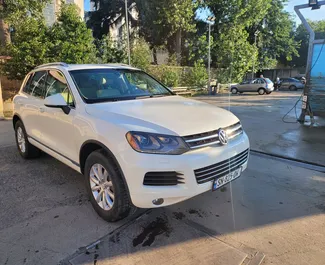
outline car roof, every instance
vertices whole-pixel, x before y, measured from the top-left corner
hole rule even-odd
[[[77,70],[96,69],[120,69],[137,70],[141,70],[139,69],[126,64],[113,64],[115,63],[107,64],[67,64],[63,62],[56,62],[54,63],[50,63],[41,65],[35,68],[34,70],[39,70],[45,68],[64,68],[68,70],[68,71],[73,70]]]

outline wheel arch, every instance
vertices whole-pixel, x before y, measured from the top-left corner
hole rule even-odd
[[[15,126],[17,122],[18,121],[20,120],[23,124],[23,122],[20,116],[16,113],[15,113],[12,119],[12,123],[15,130]]]
[[[80,171],[83,175],[84,173],[85,163],[87,159],[88,156],[93,152],[99,150],[104,150],[108,157],[112,159],[114,163],[117,167],[122,177],[122,179],[128,192],[128,197],[129,195],[130,202],[132,202],[127,182],[125,176],[121,167],[118,161],[115,156],[112,152],[107,146],[100,142],[96,140],[87,140],[87,141],[83,143],[80,149],[79,154],[79,159]]]

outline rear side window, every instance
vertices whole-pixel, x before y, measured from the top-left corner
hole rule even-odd
[[[26,81],[22,91],[28,94],[30,94],[30,85],[32,80],[33,74],[31,74],[27,77],[27,81]]]
[[[45,71],[38,71],[40,72],[35,72],[31,82],[29,90],[30,90],[30,94],[33,96],[41,98],[44,98],[45,92],[45,85],[47,72]]]

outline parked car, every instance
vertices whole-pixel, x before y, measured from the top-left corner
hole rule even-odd
[[[274,89],[274,85],[272,81],[270,79],[266,78],[255,78],[257,79],[246,80],[238,84],[232,85],[230,89],[233,95],[234,94],[246,92],[257,92],[261,95],[265,94],[271,94]]]
[[[304,88],[304,84],[298,80],[294,78],[280,78],[280,89],[288,89],[292,91],[299,89],[303,89]]]
[[[297,77],[293,77],[293,78],[298,80],[303,84],[305,85],[306,83],[306,78],[303,76],[295,76]]]
[[[64,63],[53,63],[37,67],[27,75],[18,94],[14,98],[14,113],[13,122],[18,150],[22,157],[26,159],[38,157],[42,150],[84,175],[87,190],[91,203],[98,214],[107,221],[116,221],[127,216],[132,204],[137,207],[144,208],[167,206],[190,198],[204,192],[217,189],[240,176],[247,166],[249,154],[249,141],[237,117],[230,112],[209,104],[175,95],[166,87],[144,72],[126,65],[68,65]]]

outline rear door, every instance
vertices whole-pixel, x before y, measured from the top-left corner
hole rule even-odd
[[[281,89],[288,89],[290,85],[290,82],[288,78],[284,78],[282,79],[281,80]]]
[[[39,114],[42,110],[44,99],[45,89],[46,71],[39,71],[32,74],[26,84],[22,91],[24,96],[18,100],[17,104],[21,106],[20,114],[26,130],[28,136],[38,141],[42,140],[41,139],[41,132],[42,128],[39,122]]]
[[[249,92],[254,92],[258,91],[259,86],[260,88],[260,83],[259,79],[254,79],[256,80],[253,80],[249,88]]]

